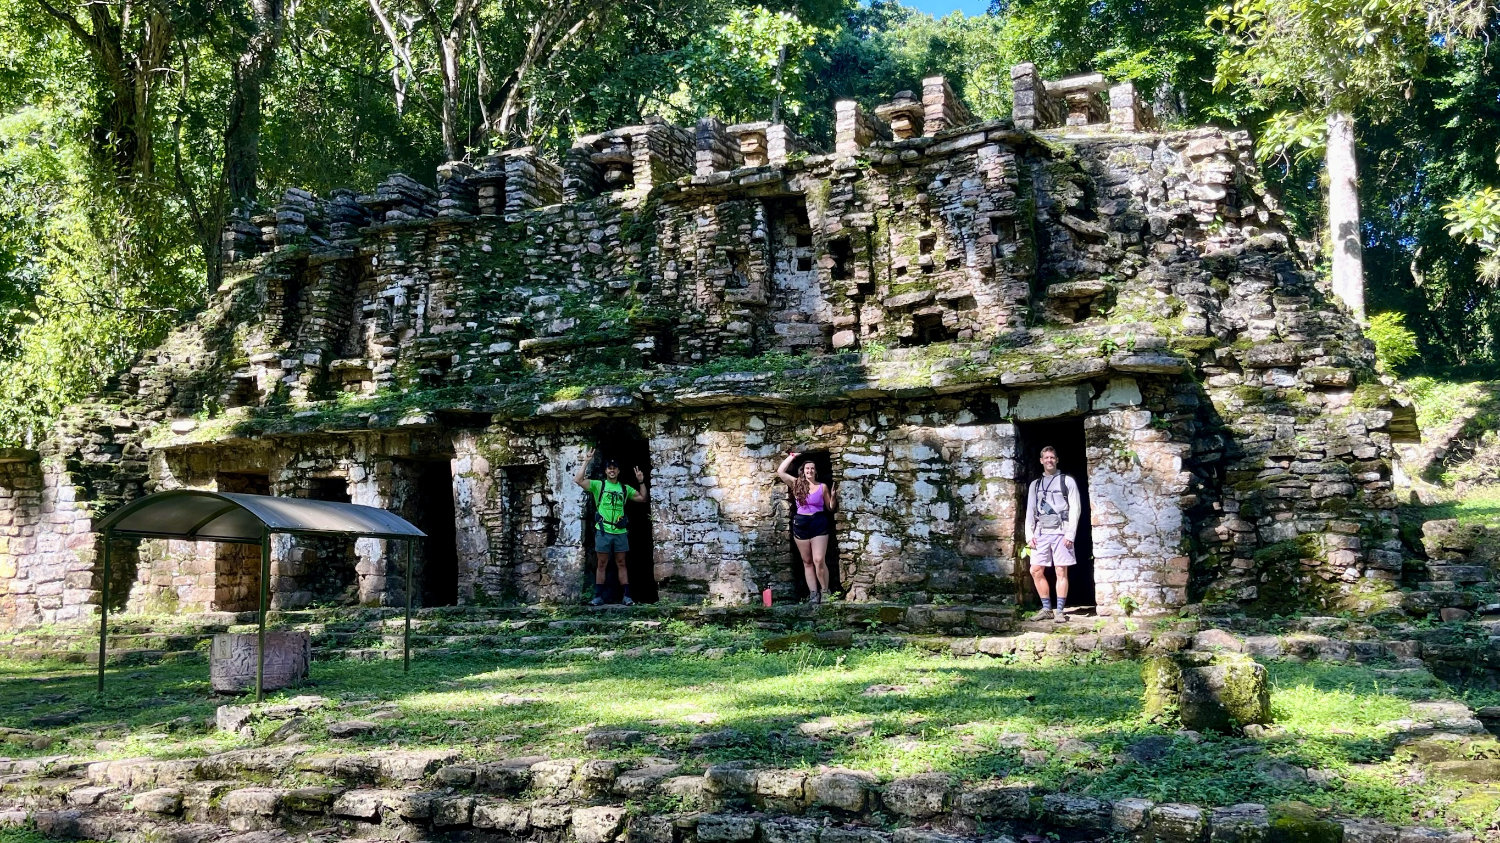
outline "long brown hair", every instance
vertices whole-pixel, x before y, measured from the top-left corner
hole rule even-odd
[[[793,485],[793,494],[799,506],[805,505],[812,488],[812,484],[806,477],[804,469],[809,465],[814,466],[814,477],[817,478],[817,466],[810,459],[798,466]]]

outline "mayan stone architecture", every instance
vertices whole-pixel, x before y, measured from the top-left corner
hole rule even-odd
[[[528,148],[441,166],[432,187],[397,173],[368,195],[288,191],[277,207],[238,216],[224,237],[231,266],[210,306],[82,407],[39,450],[0,453],[0,623],[16,626],[94,617],[100,595],[98,518],[148,491],[188,487],[348,501],[395,510],[430,534],[418,557],[417,606],[581,601],[592,578],[592,503],[572,478],[593,447],[648,475],[649,500],[628,510],[635,598],[720,603],[799,596],[787,493],[773,472],[788,450],[806,451],[838,490],[832,566],[848,601],[1015,603],[1022,499],[1043,445],[1054,445],[1087,501],[1072,602],[1111,616],[1208,602],[1253,611],[1369,605],[1398,580],[1403,554],[1394,514],[1392,444],[1416,436],[1413,414],[1388,396],[1357,325],[1301,265],[1273,200],[1262,191],[1247,135],[1210,128],[1160,133],[1132,88],[1094,76],[1048,81],[1024,64],[1013,69],[1013,119],[977,123],[941,77],[874,109],[839,102],[831,150],[773,123],[672,125],[658,120],[582,138],[556,163]],[[148,541],[119,544],[112,592],[126,611],[253,610],[258,550]],[[279,540],[273,548],[273,606],[403,604],[402,556],[379,540]]]

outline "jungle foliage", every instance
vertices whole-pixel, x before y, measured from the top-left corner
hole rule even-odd
[[[934,18],[885,0],[0,0],[0,440],[34,443],[67,404],[99,388],[201,305],[220,279],[219,231],[232,208],[273,200],[286,187],[368,189],[393,170],[424,177],[444,160],[527,143],[555,153],[580,134],[633,123],[652,112],[683,124],[707,113],[735,122],[779,115],[803,133],[827,144],[835,99],[852,98],[873,105],[935,73],[945,74],[979,117],[1008,114],[1010,65],[1033,60],[1047,77],[1094,70],[1139,84],[1167,125],[1242,124],[1282,151],[1316,147],[1316,131],[1287,135],[1285,114],[1305,114],[1318,103],[1280,67],[1236,65],[1235,41],[1260,26],[1256,3],[1213,0],[994,0],[987,15]],[[1361,95],[1338,102],[1357,122],[1366,290],[1371,312],[1397,311],[1420,340],[1419,355],[1405,367],[1491,366],[1500,360],[1500,292],[1497,288],[1500,75],[1491,50],[1495,17],[1483,3],[1440,4],[1469,15],[1460,22],[1423,18],[1423,0],[1300,0],[1357,48],[1370,7],[1400,13],[1399,24],[1431,37],[1401,40],[1399,55],[1359,78]],[[1327,212],[1320,156],[1288,154],[1266,167],[1306,238],[1317,238]]]

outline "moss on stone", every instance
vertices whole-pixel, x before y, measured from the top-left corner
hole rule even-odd
[[[1357,387],[1351,400],[1351,406],[1362,409],[1375,409],[1391,402],[1391,394],[1388,388],[1376,383],[1365,383]]]
[[[1181,354],[1196,354],[1215,349],[1219,346],[1219,339],[1212,337],[1190,336],[1173,336],[1168,341],[1169,350]]]
[[[1342,843],[1344,836],[1342,824],[1322,818],[1313,806],[1300,802],[1286,802],[1270,806],[1269,843]]]
[[[1218,701],[1232,720],[1235,726],[1241,727],[1252,724],[1266,724],[1270,722],[1270,708],[1265,669],[1248,656],[1238,655],[1223,655],[1216,657],[1213,668],[1222,670],[1222,686],[1219,690]]]
[[[1176,721],[1178,710],[1178,698],[1181,682],[1181,669],[1175,660],[1166,656],[1147,658],[1142,667],[1142,677],[1145,688],[1143,702],[1143,715],[1148,721],[1167,723]]]
[[[1447,813],[1450,819],[1465,825],[1478,825],[1483,824],[1492,827],[1495,817],[1500,816],[1500,786],[1487,785],[1478,787],[1466,788],[1450,807]]]
[[[1235,388],[1233,392],[1236,398],[1245,403],[1250,404],[1257,404],[1265,400],[1265,395],[1264,391],[1261,387],[1252,385],[1244,385]]]

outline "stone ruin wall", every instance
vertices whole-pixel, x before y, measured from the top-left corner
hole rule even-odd
[[[1167,609],[1200,599],[1317,604],[1378,590],[1398,577],[1402,555],[1391,498],[1391,437],[1411,436],[1410,416],[1373,381],[1370,350],[1353,324],[1295,262],[1275,205],[1260,189],[1247,136],[1210,129],[1147,134],[1149,112],[1117,85],[1104,109],[1099,80],[1045,82],[1017,69],[1016,121],[973,125],[941,79],[872,112],[841,102],[833,156],[775,125],[701,121],[693,131],[656,122],[583,138],[558,166],[525,149],[440,168],[436,190],[397,174],[367,196],[289,192],[274,212],[240,217],[226,234],[229,278],[211,306],[69,419],[40,453],[0,465],[0,622],[16,625],[87,618],[99,596],[92,517],[146,491],[185,487],[335,495],[412,516],[416,473],[444,465],[451,478],[458,601],[573,601],[584,587],[584,497],[570,479],[600,419],[630,420],[650,447],[654,570],[663,597],[739,602],[768,584],[790,588],[787,501],[770,474],[790,446],[827,451],[843,501],[836,522],[840,573],[852,599],[1012,600],[1026,426],[1081,417],[1088,479],[1099,611]],[[112,591],[138,609],[252,609],[245,553],[148,541]],[[286,540],[273,549],[273,603],[290,609],[320,598],[329,550]],[[403,557],[377,540],[359,540],[343,585],[346,600],[401,603]]]

